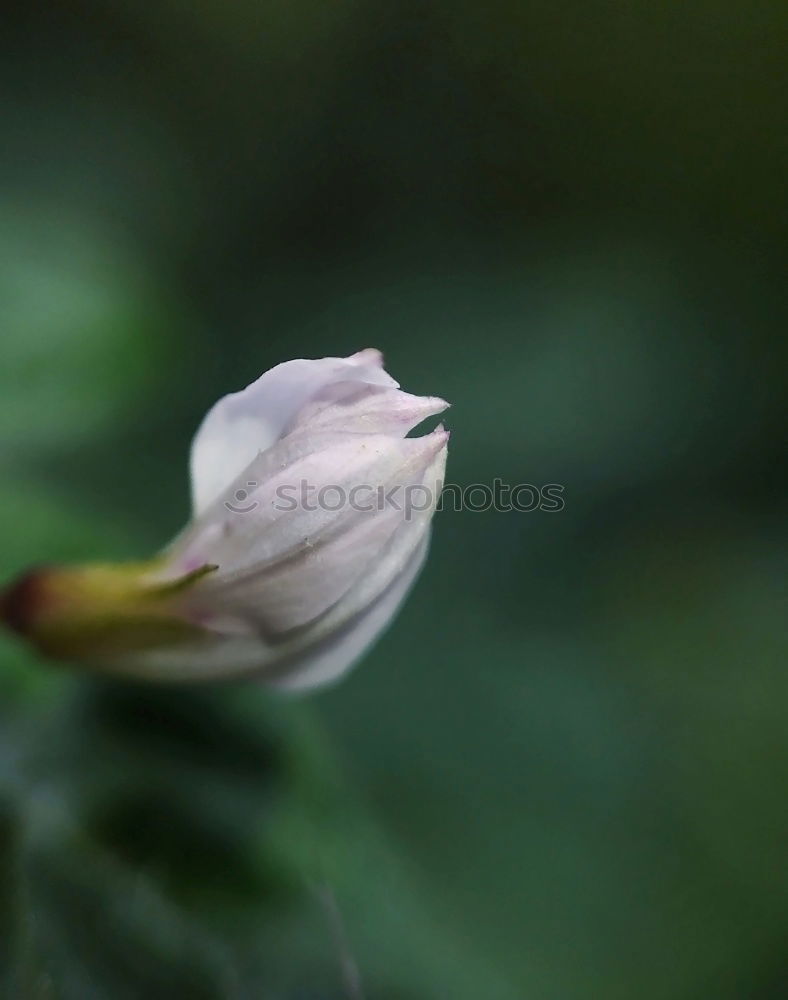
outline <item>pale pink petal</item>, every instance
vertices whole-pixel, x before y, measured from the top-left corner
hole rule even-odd
[[[225,396],[210,409],[193,439],[190,464],[193,510],[195,516],[203,511],[218,495],[257,455],[276,441],[301,407],[322,389],[334,383],[350,382],[395,388],[399,385],[380,367],[381,360],[378,352],[367,350],[348,358],[298,359],[281,364],[266,372],[244,390]]]
[[[449,404],[440,398],[416,396],[397,389],[375,386],[346,383],[331,386],[314,397],[299,410],[289,428],[293,430],[304,428],[351,433],[378,433],[404,436],[424,420],[447,409]]]
[[[426,531],[437,499],[437,472],[445,463],[445,437],[440,432],[425,439],[422,455],[431,455],[426,474],[422,464],[408,477],[401,477],[394,492],[387,483],[373,493],[365,492],[353,505],[309,539],[309,544],[301,546],[238,577],[228,585],[221,571],[204,583],[205,600],[221,615],[237,615],[255,623],[265,634],[272,635],[308,624],[339,603],[353,587],[357,592],[355,611],[373,600],[381,586],[374,583],[385,577],[387,581],[399,572],[407,557]],[[413,490],[430,482],[429,490],[422,489],[416,497]],[[403,539],[391,553],[394,537]],[[371,581],[369,586],[358,586],[367,579]],[[411,510],[414,499],[419,511]]]
[[[256,677],[284,691],[294,692],[325,685],[336,680],[356,663],[392,620],[418,575],[427,552],[427,537],[379,599],[340,629],[314,642],[308,630],[288,641],[275,644],[256,634],[235,635],[209,634],[202,641],[127,654],[116,658],[104,668],[109,672],[151,681],[187,681],[195,683]]]
[[[255,460],[230,489],[212,504],[203,516],[174,542],[167,561],[170,573],[176,577],[208,561],[219,565],[219,571],[205,582],[206,587],[228,583],[252,572],[257,573],[276,561],[315,546],[324,531],[331,531],[360,515],[347,505],[338,510],[327,509],[332,503],[326,495],[324,504],[318,503],[320,489],[330,486],[349,494],[353,488],[362,485],[389,487],[420,481],[435,455],[445,446],[446,432],[439,430],[419,438],[401,439],[385,435],[365,435],[296,433],[285,438]],[[245,484],[243,502],[235,505],[239,484]],[[306,493],[306,505],[302,500],[302,483]],[[338,491],[330,490],[330,496],[339,498]]]
[[[294,693],[325,686],[337,681],[352,668],[390,624],[415,582],[423,565],[428,549],[428,537],[424,537],[400,573],[371,606],[321,642],[295,656],[271,664],[268,669],[260,674],[261,680],[281,690]]]
[[[391,580],[400,574],[428,534],[443,483],[447,453],[445,432],[435,431],[444,434],[444,443],[425,472],[421,481],[425,491],[412,494],[413,506],[386,543],[377,553],[364,572],[353,586],[324,616],[314,623],[313,632],[315,636],[327,634],[339,628],[361,608],[373,604],[388,587]]]

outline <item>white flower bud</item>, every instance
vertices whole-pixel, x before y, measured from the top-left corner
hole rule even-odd
[[[391,620],[421,568],[445,467],[448,433],[440,427],[424,437],[405,437],[418,423],[448,407],[442,399],[407,395],[384,370],[379,352],[369,349],[345,359],[297,360],[276,366],[243,391],[224,397],[209,411],[194,439],[191,456],[193,520],[155,562],[143,566],[43,571],[6,592],[4,618],[52,655],[76,656],[116,672],[154,680],[203,680],[255,675],[284,688],[304,689],[336,679],[356,661]],[[102,579],[101,626],[97,633],[90,606],[91,580]]]

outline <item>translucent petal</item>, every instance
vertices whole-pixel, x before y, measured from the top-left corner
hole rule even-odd
[[[230,636],[219,634],[207,635],[204,641],[131,654],[106,666],[115,673],[140,679],[195,682],[254,677],[281,689],[296,692],[322,686],[337,680],[355,664],[392,620],[418,575],[426,556],[428,539],[424,539],[400,573],[374,603],[339,629],[315,641],[308,630],[280,644],[272,644],[263,637],[253,634]]]
[[[259,456],[215,503],[172,544],[167,562],[173,575],[179,576],[206,561],[220,566],[211,583],[225,585],[266,568],[276,561],[293,557],[318,545],[328,532],[335,532],[367,512],[355,510],[348,502],[336,507],[338,501],[365,486],[371,490],[388,489],[420,481],[437,452],[445,447],[446,433],[439,430],[423,437],[402,439],[384,435],[316,433],[306,431],[292,434]]]
[[[356,664],[385,629],[389,626],[416,580],[424,563],[428,549],[428,535],[422,541],[400,573],[374,603],[358,616],[317,644],[291,659],[285,658],[272,664],[267,673],[261,674],[261,679],[279,689],[295,693],[317,688],[336,682]]]
[[[332,386],[312,399],[296,414],[291,429],[307,427],[313,430],[344,431],[350,433],[379,433],[403,436],[428,417],[443,412],[450,404],[437,397],[422,397],[410,394],[398,389],[367,385],[349,384],[345,383]]]
[[[197,432],[192,444],[190,464],[193,512],[197,515],[262,451],[271,446],[281,435],[300,409],[315,395],[330,385],[340,383],[370,384],[396,389],[398,384],[381,368],[382,359],[378,351],[366,350],[348,358],[298,359],[283,363],[266,372],[244,390],[225,396],[210,409]]]

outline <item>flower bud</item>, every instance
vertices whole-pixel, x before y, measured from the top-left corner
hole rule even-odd
[[[171,545],[151,563],[39,569],[27,574],[0,595],[0,614],[5,622],[51,657],[85,663],[128,676],[167,680],[205,680],[254,675],[280,687],[307,688],[336,679],[354,663],[391,620],[422,567],[444,472],[449,434],[441,427],[422,437],[405,437],[415,426],[448,406],[442,399],[405,394],[383,368],[380,352],[368,349],[350,357],[291,361],[273,368],[244,390],[224,397],[207,414],[193,441],[191,456],[193,519]]]

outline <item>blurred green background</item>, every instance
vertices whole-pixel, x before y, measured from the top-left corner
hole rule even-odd
[[[428,567],[397,623],[345,684],[300,702],[274,699],[257,685],[193,690],[148,689],[78,677],[38,661],[9,636],[0,639],[0,970],[4,998],[68,999],[333,1000],[354,995],[340,972],[345,950],[353,951],[369,1000],[773,1000],[786,996],[788,909],[785,443],[788,8],[775,2],[392,2],[58,0],[7,10],[0,39],[0,471],[0,565],[3,580],[33,562],[145,556],[169,539],[188,516],[186,457],[191,435],[208,405],[279,361],[380,347],[405,388],[451,399],[450,482],[564,483],[562,513],[441,513]],[[330,886],[350,944],[345,946],[325,888]]]

